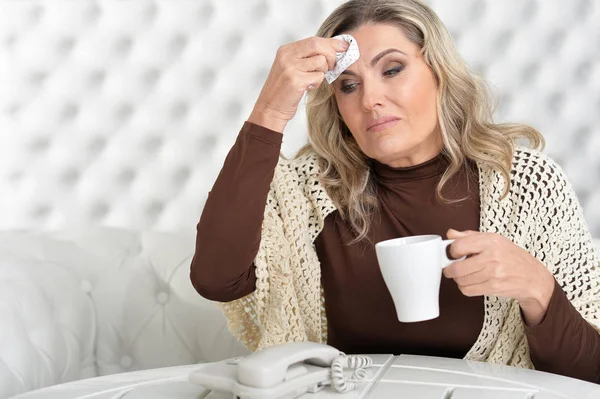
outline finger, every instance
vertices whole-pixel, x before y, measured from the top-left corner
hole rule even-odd
[[[460,231],[450,228],[448,230],[446,234],[448,239],[454,239],[467,236],[470,235],[475,234],[478,232],[470,230]]]
[[[472,297],[486,295],[493,295],[489,291],[488,285],[487,281],[482,283],[465,286],[459,286],[459,290],[460,290],[462,294],[468,297]]]
[[[302,78],[305,83],[304,90],[312,90],[318,88],[323,82],[325,77],[325,73],[321,71],[314,72],[306,72],[302,73]]]
[[[313,57],[304,58],[298,61],[299,62],[298,67],[301,71],[306,72],[316,72],[314,71],[326,72],[329,70],[328,63],[326,57],[322,55],[311,56]]]
[[[452,258],[457,259],[466,256],[470,256],[478,254],[484,251],[489,246],[490,238],[488,234],[476,232],[466,236],[456,238],[449,248],[449,253]]]
[[[331,38],[333,39],[330,39],[333,41],[332,45],[336,51],[341,52],[347,51],[351,44],[344,40]]]
[[[485,258],[481,255],[476,255],[453,263],[449,266],[444,269],[443,273],[445,277],[454,279],[459,278],[476,273],[480,273],[485,269],[486,265]]]
[[[347,44],[345,41],[337,39],[330,38],[312,37],[299,42],[298,42],[296,50],[296,56],[299,58],[306,58],[321,54],[327,58],[328,69],[333,69],[336,62],[336,53],[347,50],[348,49],[341,44],[343,43]]]
[[[454,280],[460,288],[462,288],[474,285],[482,284],[488,282],[490,279],[487,273],[484,270],[476,272],[470,274],[459,277],[454,278]]]

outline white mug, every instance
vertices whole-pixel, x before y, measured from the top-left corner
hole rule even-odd
[[[438,235],[421,235],[381,241],[375,245],[377,258],[384,280],[393,300],[399,322],[415,322],[433,319],[439,316],[439,293],[443,269],[457,260],[449,259],[447,255],[447,247],[455,240],[444,240]]]

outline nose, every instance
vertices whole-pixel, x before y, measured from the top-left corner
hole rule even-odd
[[[383,88],[375,82],[368,82],[364,81],[362,85],[362,106],[365,112],[370,112],[379,107],[383,106],[384,102],[384,97]]]

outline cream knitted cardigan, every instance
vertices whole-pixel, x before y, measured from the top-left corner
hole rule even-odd
[[[231,332],[252,351],[280,343],[309,340],[319,342],[326,342],[327,325],[320,279],[320,265],[313,243],[323,227],[325,217],[336,208],[317,178],[318,164],[315,154],[307,154],[302,157],[290,160],[280,159],[272,182],[264,215],[261,243],[255,262],[257,279],[255,292],[238,300],[220,304],[228,320]],[[596,253],[576,196],[559,166],[546,156],[536,151],[518,147],[514,154],[509,195],[501,200],[505,180],[500,174],[479,164],[480,202],[480,231],[498,233],[508,238],[540,260],[553,274],[566,293],[569,300],[588,322],[600,331],[600,269]],[[483,327],[474,345],[466,355],[466,359],[483,361],[532,368],[518,304],[515,300],[486,296]]]

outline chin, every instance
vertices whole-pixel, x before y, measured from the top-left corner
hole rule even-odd
[[[371,150],[372,158],[385,163],[385,160],[390,160],[395,158],[399,155],[407,152],[411,148],[405,144],[407,143],[398,142],[402,140],[391,137],[393,138],[386,138],[386,140],[379,140],[371,146]]]

